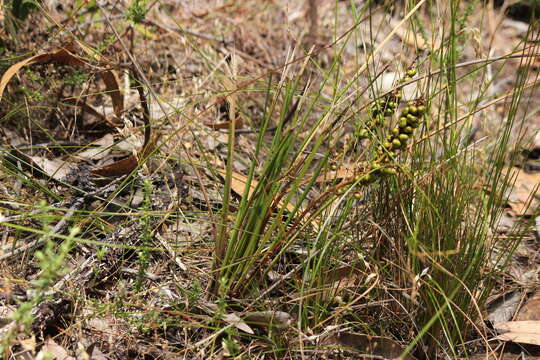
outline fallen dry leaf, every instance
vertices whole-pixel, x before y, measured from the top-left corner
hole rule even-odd
[[[71,356],[70,356],[66,350],[52,339],[48,337],[45,341],[43,346],[38,354],[36,358],[37,359],[45,358],[46,353],[51,354],[53,359],[58,360],[71,360],[76,358]]]
[[[540,321],[540,292],[538,289],[526,302],[524,306],[520,310],[516,318],[517,321]]]
[[[75,155],[78,158],[84,160],[97,160],[101,159],[105,157],[110,153],[111,149],[114,144],[114,136],[111,134],[107,134],[95,142],[88,144],[94,146],[89,148]]]
[[[497,340],[508,341],[527,344],[538,345],[540,346],[540,321],[511,321],[509,322],[495,323],[494,328],[500,332],[505,332],[494,338]]]
[[[45,174],[54,179],[60,181],[64,181],[69,173],[70,173],[76,169],[76,165],[72,163],[59,159],[48,159],[44,157],[38,156],[29,157],[32,161],[34,165],[41,169]]]
[[[239,316],[234,313],[230,313],[222,316],[222,320],[234,326],[240,330],[250,334],[254,334],[254,332]]]
[[[83,66],[102,71],[101,75],[106,87],[106,92],[111,98],[115,115],[120,116],[124,110],[124,97],[120,88],[120,79],[114,70],[104,70],[90,64],[83,58],[72,53],[64,48],[56,51],[33,56],[23,60],[9,67],[0,80],[0,101],[7,85],[16,73],[24,67],[30,65],[50,62],[74,66]],[[151,133],[148,128],[145,132],[145,145],[140,156],[133,155],[109,165],[97,169],[92,172],[95,175],[109,178],[121,176],[130,173],[138,166],[139,158],[144,158],[153,151],[158,138],[151,141]],[[40,157],[34,157],[29,159],[37,165],[48,175],[58,180],[65,178],[65,174],[73,168],[67,162],[58,159],[50,160]],[[84,106],[93,115],[100,116],[98,112],[89,105],[78,104],[77,99],[68,99],[65,101],[78,106]],[[141,101],[145,114],[145,123],[149,122],[148,117],[148,108],[145,97],[141,95]],[[82,153],[82,156],[88,158],[93,154],[97,156],[99,155],[90,149]],[[113,125],[117,126],[119,122],[105,119],[107,121]],[[110,138],[107,138],[103,141],[110,142]],[[82,48],[88,53],[88,49]]]
[[[0,102],[5,89],[10,80],[24,67],[36,64],[41,64],[50,62],[65,65],[80,67],[88,67],[94,70],[101,70],[98,67],[90,65],[85,59],[72,53],[64,48],[55,51],[41,54],[30,57],[18,62],[7,69],[0,80]],[[101,75],[106,87],[106,92],[111,98],[116,115],[120,116],[124,110],[124,98],[120,88],[120,81],[117,74],[114,70],[102,70]],[[88,111],[94,115],[94,111]]]
[[[50,159],[40,156],[29,156],[16,148],[11,151],[12,157],[16,161],[22,161],[26,166],[30,166],[32,170],[37,170],[42,175],[44,175],[61,182],[65,180],[68,174],[74,171],[78,166],[74,163],[66,161],[59,158],[55,159]]]
[[[32,56],[17,63],[8,68],[0,80],[0,101],[1,101],[3,93],[8,83],[13,76],[17,74],[19,70],[26,66],[34,64],[50,62],[55,62],[66,65],[79,66],[87,64],[83,59],[75,55],[64,49],[57,50],[59,51]]]
[[[106,92],[111,98],[115,115],[119,118],[124,111],[124,96],[121,90],[121,81],[118,75],[114,70],[108,70],[101,73],[101,75],[106,87]],[[118,126],[122,124],[119,121],[117,125]]]
[[[49,62],[72,66],[85,67],[101,71],[101,75],[106,87],[106,92],[111,98],[115,115],[118,117],[124,112],[124,98],[120,86],[121,82],[117,74],[114,70],[104,70],[90,64],[83,58],[72,53],[66,49],[64,48],[55,51],[33,56],[18,62],[7,69],[0,80],[0,102],[4,91],[9,82],[22,68],[36,64],[49,63]],[[28,157],[23,154],[23,159],[28,159],[30,163],[37,165],[46,174],[57,180],[63,180],[66,174],[74,168],[69,162],[58,159],[51,160],[41,157]],[[107,177],[114,177],[124,175],[134,170],[138,164],[138,159],[134,154],[111,165],[100,168],[94,171],[95,175]],[[71,104],[83,107],[91,114],[105,120],[115,126],[121,125],[118,120],[108,120],[88,104],[79,103],[77,99],[65,99],[64,101]],[[156,145],[148,139],[149,131],[144,135],[148,135],[145,139],[145,147],[142,152],[144,156],[151,152],[152,148],[147,145]],[[99,157],[98,153],[89,149],[78,156],[89,158],[92,154]],[[103,140],[110,144],[110,137]],[[88,53],[88,49],[82,48]]]
[[[140,160],[146,158],[155,148],[158,139],[156,136],[152,141],[148,142],[139,155],[131,155],[128,157],[115,162],[115,163],[101,167],[92,171],[92,174],[95,175],[107,178],[119,177],[130,173],[137,168]]]
[[[527,173],[522,169],[515,167],[511,169],[511,180],[515,180],[509,194],[508,199],[509,205],[517,215],[532,215],[538,207],[540,203],[536,197],[540,194],[540,173]]]
[[[136,168],[138,164],[138,160],[135,155],[131,155],[127,157],[109,165],[104,166],[98,169],[93,170],[92,173],[99,176],[111,178],[112,177],[117,177],[125,175],[130,173]]]
[[[223,130],[229,129],[229,127],[231,123],[230,121],[225,121],[216,123],[209,122],[205,122],[202,124],[214,130],[225,129]],[[235,128],[236,129],[241,129],[243,125],[242,117],[238,117],[236,121]]]

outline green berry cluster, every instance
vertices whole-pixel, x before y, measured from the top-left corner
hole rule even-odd
[[[382,98],[375,100],[371,105],[369,111],[370,119],[367,123],[366,127],[356,130],[355,135],[361,139],[366,139],[370,137],[370,130],[372,132],[385,124],[385,117],[389,117],[393,115],[399,105],[402,95],[400,90],[396,90]]]
[[[397,175],[397,168],[386,165],[382,165],[376,162],[372,162],[369,167],[364,174],[358,176],[353,180],[362,185],[367,185],[374,182],[378,179],[389,176]],[[354,197],[357,199],[361,199],[363,195],[358,191],[354,192]]]
[[[356,136],[361,139],[365,139],[370,138],[370,134],[376,129],[384,125],[385,123],[385,117],[393,116],[400,103],[402,97],[402,93],[400,89],[398,89],[380,99],[375,100],[371,105],[369,111],[370,119],[365,126],[366,127],[358,128],[355,132]],[[416,69],[411,68],[407,70],[406,75],[400,82],[404,83],[411,81],[416,74]]]
[[[414,76],[415,76],[417,72],[416,69],[412,68],[411,68],[407,70],[406,75],[401,81],[404,83],[406,83],[412,81]]]
[[[377,162],[371,163],[369,168],[365,174],[357,176],[354,180],[363,185],[367,185],[384,176],[395,175],[397,174],[397,170],[393,167],[384,166]]]
[[[399,152],[405,148],[408,142],[413,136],[415,131],[421,124],[426,111],[426,107],[423,100],[409,101],[406,107],[402,109],[396,126],[389,130],[385,138],[375,151],[373,160],[363,174],[359,176],[354,180],[363,185],[369,184],[382,177],[396,175],[397,173],[397,166],[390,163]],[[409,69],[406,74],[407,76],[402,79],[402,82],[409,82],[416,73],[416,69]],[[393,111],[390,113],[385,111],[384,115],[389,114],[393,114],[397,107],[391,102],[383,102]],[[395,95],[399,93],[393,93],[394,99],[397,99],[396,103],[402,98]]]
[[[382,161],[386,162],[407,145],[407,143],[421,123],[426,110],[426,107],[421,100],[416,101],[409,101],[406,107],[402,111],[399,118],[398,123],[395,127],[390,130],[390,132],[383,143],[378,147],[376,155],[378,156],[382,156]]]
[[[400,166],[394,162],[395,156],[406,147],[408,142],[413,136],[416,129],[421,125],[426,111],[426,107],[424,101],[420,99],[408,102],[406,107],[402,109],[396,125],[392,128],[388,130],[384,130],[385,118],[393,116],[398,110],[402,95],[401,88],[396,90],[374,101],[371,105],[368,112],[370,120],[362,123],[361,127],[355,131],[355,135],[361,139],[366,139],[371,138],[371,141],[376,141],[380,143],[374,150],[372,160],[368,162],[362,170],[360,175],[356,176],[353,180],[349,180],[348,185],[352,182],[362,185],[367,185],[376,181],[384,177],[396,175]],[[406,75],[400,82],[405,83],[410,82],[417,73],[413,67],[407,70]],[[346,184],[341,184],[338,189],[338,193],[343,193],[346,189]],[[362,193],[356,191],[353,195],[357,198],[362,198]]]

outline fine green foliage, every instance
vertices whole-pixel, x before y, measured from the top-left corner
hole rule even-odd
[[[141,23],[144,19],[146,15],[147,10],[145,8],[147,1],[145,0],[132,0],[132,1],[126,12],[126,19],[136,24]]]
[[[33,312],[35,308],[45,301],[50,300],[54,295],[54,291],[53,286],[59,278],[67,273],[65,266],[67,257],[72,248],[75,236],[81,231],[77,228],[72,228],[67,238],[58,246],[52,237],[54,230],[50,225],[53,218],[46,213],[51,210],[51,208],[41,204],[37,217],[41,217],[43,221],[43,234],[42,240],[44,244],[43,250],[36,251],[34,255],[38,261],[38,265],[41,271],[40,276],[35,280],[31,282],[31,292],[28,300],[19,304],[17,309],[12,315],[12,322],[4,335],[0,344],[0,353],[4,356],[9,352],[10,345],[20,328],[28,331],[34,319]]]

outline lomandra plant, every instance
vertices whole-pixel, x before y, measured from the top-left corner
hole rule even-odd
[[[366,66],[360,73],[371,77],[367,86],[350,93],[356,79],[341,79],[340,59],[349,37],[334,46],[334,54],[327,68],[323,69],[308,55],[321,77],[318,82],[302,84],[305,79],[299,74],[294,80],[286,70],[279,84],[267,83],[263,121],[256,148],[256,156],[249,170],[245,190],[231,223],[223,222],[214,269],[215,282],[221,290],[215,292],[259,303],[275,288],[268,278],[272,270],[288,270],[284,292],[289,302],[279,308],[297,312],[299,331],[320,333],[330,324],[338,324],[358,332],[395,337],[407,343],[402,355],[413,353],[420,358],[429,359],[444,354],[455,357],[468,354],[466,344],[473,334],[485,336],[479,321],[485,300],[495,282],[492,270],[508,261],[519,238],[514,238],[502,256],[494,260],[492,254],[494,244],[490,230],[498,218],[508,178],[503,169],[511,131],[525,84],[526,72],[520,76],[511,92],[499,100],[512,99],[505,122],[484,143],[466,143],[471,130],[467,120],[484,108],[479,105],[491,83],[479,79],[486,70],[486,63],[458,64],[465,14],[460,13],[457,2],[449,2],[444,10],[449,14],[443,46],[415,62],[403,71],[391,90],[384,92],[374,86],[377,71]],[[479,88],[465,110],[459,105],[460,87],[478,80]],[[402,88],[422,77],[428,85],[411,99],[403,100]],[[343,143],[337,130],[347,122],[355,128],[351,141]],[[277,126],[266,151],[264,133],[277,118]],[[298,246],[303,250],[292,264],[289,259]],[[351,5],[356,20],[360,22],[362,10]],[[229,164],[234,160],[234,149],[230,146]],[[363,105],[353,114],[351,103]],[[375,51],[367,56],[367,63],[377,55]],[[373,93],[372,100],[365,100],[364,93]],[[224,212],[229,213],[229,203],[225,201]],[[355,311],[368,307],[373,311]]]
[[[422,141],[412,150],[410,167],[403,175],[385,183],[378,191],[377,203],[384,206],[375,206],[375,222],[379,225],[377,233],[379,241],[375,261],[388,264],[383,275],[390,285],[379,295],[396,303],[390,308],[411,321],[405,321],[408,334],[414,334],[403,354],[414,353],[418,358],[429,359],[439,356],[460,357],[468,354],[467,342],[473,336],[486,338],[486,331],[480,321],[486,300],[496,282],[496,273],[507,263],[520,239],[518,235],[505,243],[505,250],[500,256],[494,256],[495,244],[491,230],[501,215],[505,192],[509,185],[509,178],[504,166],[512,164],[513,159],[505,155],[509,152],[509,134],[513,131],[521,132],[521,127],[516,119],[517,110],[525,90],[528,66],[522,66],[523,71],[517,78],[513,88],[501,99],[510,104],[505,120],[486,140],[487,144],[471,144],[466,141],[472,127],[465,122],[482,109],[478,104],[492,84],[488,81],[482,82],[469,108],[464,112],[458,105],[459,88],[480,70],[486,70],[483,66],[464,70],[458,75],[459,64],[458,5],[453,3],[449,5],[450,21],[447,45],[425,62],[428,67],[432,60],[441,67],[440,75],[429,79],[434,85],[425,95],[427,101],[439,104],[439,113],[429,117]],[[523,65],[530,63],[531,59],[522,49]],[[396,292],[393,287],[407,290]]]
[[[448,36],[451,40],[444,50],[416,62],[401,74],[402,80],[386,93],[372,88],[372,101],[362,97],[368,88],[357,90],[353,101],[348,91],[355,81],[340,79],[340,56],[345,45],[338,46],[328,68],[321,70],[321,81],[305,84],[301,74],[294,77],[285,71],[277,84],[269,80],[265,87],[266,98],[253,161],[250,165],[240,201],[231,210],[229,194],[226,190],[214,266],[215,290],[225,310],[231,304],[244,309],[281,309],[295,313],[300,331],[320,333],[330,324],[347,327],[356,332],[392,336],[409,344],[404,351],[425,358],[434,358],[444,351],[455,358],[467,352],[466,343],[472,334],[481,334],[484,330],[479,323],[483,303],[493,284],[492,266],[489,262],[493,243],[488,231],[499,214],[502,194],[507,183],[502,168],[510,131],[524,84],[521,78],[516,83],[508,119],[493,138],[479,144],[468,144],[462,140],[471,131],[464,121],[480,111],[479,102],[486,94],[483,86],[466,110],[459,107],[457,99],[461,84],[485,69],[485,63],[471,69],[458,65],[458,31],[454,28]],[[412,99],[403,100],[402,88],[422,75],[432,85]],[[356,129],[351,142],[341,147],[338,130],[348,121]],[[232,166],[235,157],[234,132],[230,132],[228,165]],[[352,113],[343,104],[350,105],[350,101],[361,103],[360,111]],[[352,165],[353,176],[339,176],[345,164]],[[235,175],[231,171],[226,178],[226,189],[230,189]],[[277,293],[289,301],[278,304],[274,297]],[[352,275],[356,275],[353,285],[342,286]],[[499,261],[509,259],[514,243]],[[439,68],[437,75],[430,75],[432,66]],[[276,272],[280,274],[279,280],[270,279]],[[332,88],[330,97],[324,92]]]

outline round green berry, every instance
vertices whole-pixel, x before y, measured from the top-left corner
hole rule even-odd
[[[397,170],[393,168],[384,168],[383,171],[384,174],[387,175],[395,175],[397,174]]]
[[[394,128],[392,129],[391,130],[391,134],[395,136],[398,136],[400,132],[399,128]]]
[[[392,147],[392,143],[388,141],[387,141],[383,143],[383,147],[387,149],[391,149]]]
[[[399,134],[399,140],[403,143],[407,142],[409,140],[409,136],[407,134],[401,133],[403,134]]]
[[[415,106],[410,106],[409,108],[409,112],[413,115],[417,115],[418,113],[418,108]]]
[[[412,77],[408,76],[406,76],[401,80],[404,82],[409,82],[413,80]]]
[[[366,129],[362,129],[359,131],[358,132],[357,136],[362,139],[368,138],[369,136],[369,131]]]
[[[417,73],[416,69],[412,68],[408,70],[407,70],[406,74],[408,75],[406,76],[412,77],[416,75]]]
[[[417,122],[417,117],[411,114],[408,114],[407,117],[407,121],[409,125],[413,122]]]
[[[370,183],[373,179],[371,175],[371,174],[368,173],[360,177],[360,183],[365,184]]]
[[[408,115],[410,110],[409,111],[409,107],[405,107],[402,111],[401,115],[403,116],[407,116]]]
[[[399,149],[401,146],[402,145],[399,139],[398,140],[397,138],[392,140],[392,148],[395,149]]]
[[[412,134],[414,132],[414,128],[410,127],[412,126],[407,126],[403,129],[403,133],[411,135],[409,134]]]
[[[404,128],[408,125],[407,118],[405,117],[401,117],[399,120],[399,126],[400,128]]]
[[[426,110],[426,106],[422,105],[421,105],[419,106],[418,106],[417,110],[419,115],[423,115],[424,114]]]

